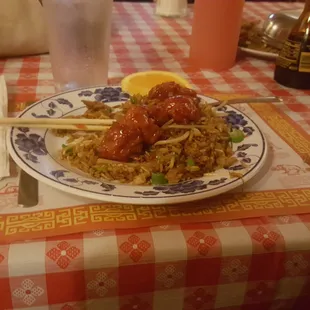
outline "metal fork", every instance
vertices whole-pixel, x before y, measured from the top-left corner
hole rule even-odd
[[[21,168],[20,173],[19,183],[18,198],[18,205],[19,205],[25,208],[32,207],[36,206],[38,204],[39,200],[38,184],[38,180],[34,178],[27,173],[23,170]]]
[[[245,97],[237,98],[226,100],[218,101],[210,104],[215,107],[226,105],[229,105],[247,103],[279,103],[283,102],[283,99],[279,97],[275,96],[269,96],[265,97]]]

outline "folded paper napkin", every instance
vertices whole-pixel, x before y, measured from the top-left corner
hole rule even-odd
[[[6,130],[4,127],[0,127],[0,179],[4,177],[8,177],[10,175],[9,162],[9,157],[6,144]],[[0,117],[5,117],[7,116],[8,106],[8,101],[6,83],[3,75],[0,75]]]

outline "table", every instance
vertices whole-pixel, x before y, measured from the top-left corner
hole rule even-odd
[[[310,210],[308,214],[257,218],[194,224],[166,225],[147,228],[120,230],[101,230],[0,245],[0,309],[65,310],[77,309],[100,310],[145,310],[218,309],[229,310],[292,309],[301,310],[310,308]],[[225,93],[249,95],[276,95],[285,97],[285,103],[278,108],[310,134],[310,119],[309,92],[284,88],[273,81],[273,63],[252,58],[243,58],[230,71],[219,73],[208,71],[195,71],[187,65],[188,41],[190,30],[189,20],[159,19],[154,17],[152,4],[117,3],[114,7],[115,12],[110,77],[116,82],[120,76],[139,70],[159,69],[175,71],[186,77],[204,93],[209,94]],[[9,88],[10,110],[12,115],[25,107],[24,101],[32,101],[54,93],[50,64],[48,55],[23,58],[0,60],[0,74],[4,72]],[[267,3],[246,3],[245,18],[261,18],[278,9],[299,8],[303,4]],[[11,188],[1,194],[0,205],[3,209],[12,203],[7,191],[16,192],[16,176],[13,175]],[[55,192],[57,203],[70,198],[63,194]],[[83,203],[82,199],[76,198],[74,204]],[[0,231],[3,227],[2,214],[0,218]],[[304,194],[310,196],[310,191],[305,189]],[[281,197],[291,202],[292,197]]]

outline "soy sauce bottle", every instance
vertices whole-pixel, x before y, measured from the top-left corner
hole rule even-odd
[[[298,89],[310,89],[310,0],[306,0],[304,9],[295,25],[292,29],[279,54],[276,61],[276,66],[274,75],[274,79],[279,83],[285,86]]]

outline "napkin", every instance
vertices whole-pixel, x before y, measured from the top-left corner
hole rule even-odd
[[[3,177],[7,177],[10,175],[9,162],[9,155],[7,150],[6,139],[6,128],[4,127],[0,127],[0,181]],[[8,101],[6,83],[3,75],[0,75],[0,118],[3,117],[7,117],[8,105]]]

